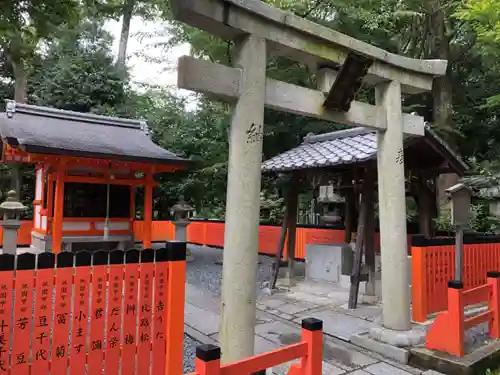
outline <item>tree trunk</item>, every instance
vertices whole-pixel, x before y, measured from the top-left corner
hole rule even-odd
[[[26,70],[22,61],[17,61],[11,60],[12,67],[15,80],[15,85],[14,98],[16,102],[21,103],[25,103],[27,95],[27,74]]]
[[[118,55],[116,64],[118,68],[122,73],[125,71],[127,54],[127,46],[129,38],[131,21],[133,14],[134,7],[136,0],[126,0],[123,6],[122,21],[122,27],[120,37]]]
[[[14,100],[19,103],[25,103],[27,96],[27,73],[22,59],[18,59],[18,61],[14,61],[14,59],[10,59],[11,63],[15,80]],[[19,164],[11,164],[11,189],[15,191],[17,200],[21,200],[21,173]]]
[[[434,79],[432,88],[433,106],[433,122],[437,128],[441,130],[447,143],[452,149],[456,149],[456,145],[452,137],[451,132],[453,128],[452,117],[453,111],[452,100],[451,63],[448,63],[447,71],[445,75]],[[445,14],[440,0],[427,0],[431,12],[430,17],[430,31],[432,39],[431,46],[431,58],[446,60],[450,60],[450,39],[447,34]],[[451,186],[457,183],[459,177],[455,174],[444,174],[438,178],[438,202],[441,206],[446,200],[445,190]]]

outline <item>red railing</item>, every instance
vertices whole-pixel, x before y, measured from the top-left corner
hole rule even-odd
[[[427,334],[425,346],[429,349],[438,350],[460,357],[464,356],[464,332],[469,329],[481,323],[488,322],[490,338],[500,339],[500,272],[488,272],[487,277],[487,284],[468,290],[463,290],[464,284],[459,281],[448,281],[448,304],[447,311],[439,313]],[[486,311],[469,318],[464,318],[464,308],[469,305],[475,304],[481,302],[488,302],[488,307]]]
[[[412,251],[412,316],[414,321],[425,322],[430,314],[446,310],[448,305],[448,291],[447,282],[455,278],[455,253],[454,238],[436,238],[426,239],[420,236],[414,236]],[[486,284],[486,272],[500,268],[500,236],[466,236],[464,240],[463,279],[465,289],[470,289]]]
[[[270,352],[253,356],[230,364],[222,365],[220,361],[221,352],[219,347],[211,345],[203,345],[196,348],[195,372],[189,375],[249,375],[259,373],[264,373],[265,369],[269,368],[298,359],[301,360],[299,364],[293,364],[290,368],[288,375],[322,375],[322,354],[323,350],[322,321],[314,318],[307,318],[302,321],[302,342],[286,346]]]
[[[307,244],[336,243],[343,243],[345,236],[343,229],[329,228],[302,227],[298,226],[296,236],[296,248],[295,250],[296,258],[301,259],[305,258]],[[193,221],[187,228],[188,242],[210,246],[223,247],[224,243],[224,222],[216,222],[208,221]],[[280,226],[262,225],[259,228],[259,252],[263,254],[274,255],[279,240],[280,230]],[[169,221],[153,221],[152,226],[152,241],[165,241],[174,239],[175,235],[175,228],[173,223]],[[23,221],[18,236],[18,246],[27,246],[31,244],[32,221]],[[136,241],[142,241],[143,233],[143,221],[134,221],[134,236]],[[380,245],[378,232],[375,234],[376,248],[376,252],[380,253]],[[2,229],[0,225],[0,245],[2,241]],[[287,259],[286,245],[283,257]],[[408,240],[411,244],[411,235],[408,235]],[[409,254],[411,249],[409,245]]]

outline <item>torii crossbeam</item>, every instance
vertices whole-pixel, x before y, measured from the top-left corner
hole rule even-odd
[[[405,181],[403,159],[403,134],[424,135],[424,123],[421,117],[402,113],[401,93],[413,94],[430,91],[434,77],[444,75],[448,61],[413,59],[393,54],[282,10],[274,8],[259,0],[171,0],[176,18],[226,40],[234,40],[237,52],[233,68],[183,56],[179,62],[179,87],[211,95],[235,103],[231,125],[222,294],[222,317],[220,337],[224,362],[234,361],[254,354],[255,284],[256,278],[263,123],[264,107],[349,125],[375,128],[378,135],[378,184],[382,274],[383,314],[384,327],[394,330],[410,330],[410,307],[406,233]],[[266,78],[266,64],[268,56],[279,55],[301,62],[316,72],[318,85],[316,90]],[[376,106],[353,100],[360,83],[376,87]],[[352,92],[343,92],[347,86]]]

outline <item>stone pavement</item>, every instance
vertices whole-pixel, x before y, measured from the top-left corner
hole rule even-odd
[[[306,317],[315,317],[324,321],[324,351],[323,374],[334,375],[346,374],[357,375],[429,375],[438,373],[424,371],[390,361],[377,354],[355,346],[348,342],[350,335],[368,330],[380,316],[380,306],[360,306],[359,310],[349,311],[344,306],[345,296],[340,292],[332,292],[330,287],[322,296],[312,292],[311,288],[318,288],[318,286],[302,283],[293,292],[283,293],[260,297],[258,304],[255,343],[255,354],[263,353],[300,340],[300,321]],[[185,317],[186,333],[200,342],[217,344],[220,315],[220,298],[197,285],[186,284],[186,310]],[[278,375],[286,374],[290,362],[271,369],[273,373]]]

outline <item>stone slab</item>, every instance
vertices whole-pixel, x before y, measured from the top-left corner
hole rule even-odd
[[[367,367],[364,370],[370,374],[377,375],[410,375],[412,374],[405,371],[395,367],[383,362],[379,362],[379,363],[374,364]]]
[[[290,301],[288,301],[284,299],[270,297],[266,297],[259,300],[258,303],[259,304],[268,309],[275,309],[279,307],[286,304]]]
[[[280,345],[270,341],[258,335],[255,335],[255,337],[254,350],[255,354],[260,354],[272,351],[277,349],[281,346]]]
[[[362,319],[354,317],[331,310],[324,310],[313,313],[315,318],[323,320],[324,332],[328,334],[346,341],[349,341],[353,335],[365,332],[376,326],[375,323]]]
[[[190,303],[185,303],[185,324],[199,331],[208,336],[218,332],[220,324],[220,316],[206,309],[203,309]]]
[[[381,356],[380,361],[384,362],[394,367],[398,368],[407,372],[413,375],[421,375],[424,370],[414,367],[412,367],[408,364],[403,364],[386,358]],[[380,354],[378,354],[374,352],[369,353],[375,358]]]
[[[218,342],[212,337],[205,335],[202,333],[187,325],[185,325],[184,328],[184,333],[189,336],[193,339],[203,344],[207,344],[218,345]]]
[[[301,340],[301,333],[299,327],[295,327],[280,321],[276,321],[257,325],[255,328],[256,334],[272,342],[276,343],[280,345],[286,345],[296,343]]]
[[[272,314],[283,319],[290,321],[291,321],[295,318],[291,315],[286,313],[284,313],[278,310],[265,310],[270,314]]]
[[[282,346],[274,342],[272,342],[258,335],[255,335],[254,340],[254,353],[256,354],[260,354],[272,351],[277,349]],[[219,335],[218,333],[211,335],[210,339],[217,343],[219,342]]]
[[[212,295],[206,289],[198,288],[186,282],[185,297],[186,302],[203,309],[206,309],[218,314],[220,313],[220,299]]]
[[[300,291],[294,290],[286,294],[287,298],[297,301],[319,305],[323,305],[340,304],[345,303],[346,299],[337,300],[328,296],[324,296],[316,295]]]
[[[370,375],[370,374],[363,370],[357,370],[355,371],[348,374],[350,375]]]
[[[326,340],[323,350],[323,359],[327,362],[337,367],[350,371],[364,367],[378,362],[378,360],[366,355],[355,349],[355,347],[346,343],[337,343],[331,340]]]
[[[282,305],[276,308],[276,310],[278,310],[283,313],[291,315],[295,315],[305,311],[310,310],[317,307],[317,305],[310,303],[301,302],[297,302],[295,303]]]
[[[322,375],[339,375],[344,374],[347,372],[346,371],[342,369],[328,363],[327,362],[323,362],[322,371]],[[273,374],[278,375],[287,375],[289,369],[291,365],[295,363],[299,363],[299,361],[291,361],[272,368],[272,370]]]
[[[445,353],[423,348],[414,348],[410,349],[410,355],[409,364],[419,367],[440,372],[444,374],[457,375],[475,375],[485,373],[486,369],[491,368],[496,368],[500,366],[500,341],[494,341],[485,345],[462,357],[456,357]]]
[[[445,375],[441,373],[433,370],[428,370],[424,372],[423,371],[422,375]]]
[[[352,343],[366,349],[380,354],[385,357],[390,358],[400,363],[404,364],[408,363],[409,355],[409,351],[405,349],[396,347],[388,344],[371,339],[368,332],[354,335],[350,338]]]
[[[338,286],[332,283],[321,282],[315,282],[304,280],[306,281],[298,283],[294,290],[302,292],[319,296],[325,296]]]
[[[372,321],[374,321],[382,315],[382,307],[377,305],[373,305],[358,303],[357,309],[349,309],[347,304],[337,307],[335,310],[347,315]]]

